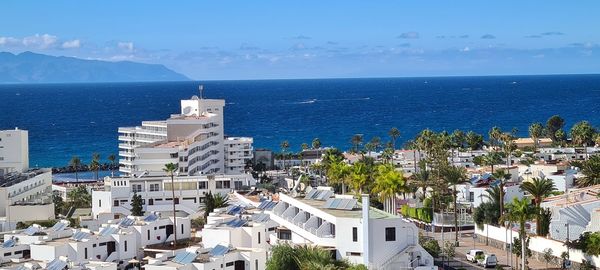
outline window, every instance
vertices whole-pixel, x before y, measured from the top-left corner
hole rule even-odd
[[[202,181],[198,182],[198,189],[207,189],[207,182],[205,181]]]
[[[11,252],[6,252],[8,253],[4,253],[5,258],[6,256],[10,256],[11,254]]]
[[[86,247],[84,250],[84,259],[87,259],[88,257],[88,250]]]
[[[291,240],[291,231],[289,230],[280,230],[278,234],[278,238],[282,240]]]
[[[474,196],[475,198],[474,193],[474,192],[469,192],[469,202],[474,202]]]
[[[353,242],[357,242],[358,240],[358,232],[357,227],[353,227],[352,230],[352,236]]]
[[[362,256],[362,253],[358,252],[346,252],[346,256]]]
[[[385,241],[396,241],[396,228],[394,227],[386,227],[385,230]]]
[[[261,234],[262,233],[258,232],[258,244],[261,244]]]
[[[132,192],[137,193],[137,192],[141,192],[142,190],[142,185],[140,184],[135,184],[133,185],[132,186]]]
[[[185,225],[181,224],[181,234],[184,234],[184,226]]]
[[[228,267],[235,265],[234,264],[234,262],[228,262],[228,264],[227,262],[225,266]]]
[[[118,200],[114,200],[113,205],[114,206],[119,206],[119,201]]]
[[[159,184],[157,183],[155,184],[150,184],[149,188],[151,192],[154,191],[159,191]]]
[[[101,200],[99,200],[98,203],[99,207],[102,207]]]
[[[127,247],[128,249],[127,242],[127,241],[124,241],[124,251],[127,252]]]
[[[150,240],[150,230],[147,230],[147,240]]]

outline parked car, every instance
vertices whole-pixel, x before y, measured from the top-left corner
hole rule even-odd
[[[477,257],[484,256],[484,251],[476,249],[472,250],[470,250],[466,253],[466,257],[467,261],[474,262],[472,263],[477,263]]]
[[[478,264],[487,268],[488,267],[495,267],[497,264],[497,258],[495,254],[486,254],[483,259],[478,260]]]

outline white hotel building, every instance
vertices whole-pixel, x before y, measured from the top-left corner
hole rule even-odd
[[[165,164],[173,163],[178,165],[179,173],[187,175],[212,174],[243,174],[246,161],[252,159],[252,138],[242,137],[224,137],[223,114],[225,100],[213,99],[205,99],[194,96],[190,99],[181,101],[181,113],[172,115],[169,119],[162,121],[144,121],[141,126],[133,127],[122,127],[118,129],[119,135],[119,141],[120,171],[126,175],[155,174],[165,174],[162,170]]]
[[[28,141],[28,131],[16,129],[12,130],[0,130],[0,176],[13,172],[20,172],[28,170],[29,166]]]

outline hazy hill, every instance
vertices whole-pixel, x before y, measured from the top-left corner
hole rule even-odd
[[[16,55],[8,52],[0,52],[0,83],[47,83],[70,82],[117,82],[162,81],[175,81],[190,80],[187,77],[171,70],[162,65],[137,63],[128,61],[113,62],[94,60],[87,60],[70,57],[59,57],[40,54],[29,52],[24,52]]]

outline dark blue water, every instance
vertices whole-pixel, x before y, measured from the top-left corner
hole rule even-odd
[[[567,76],[531,76],[353,79],[246,81],[205,81],[205,97],[226,99],[225,118],[226,135],[254,136],[256,147],[265,147],[279,150],[280,141],[289,140],[294,149],[318,136],[324,145],[349,148],[352,134],[362,133],[367,140],[376,135],[387,141],[387,131],[394,126],[401,130],[403,140],[412,138],[416,133],[425,128],[452,130],[456,129],[473,130],[487,134],[490,127],[497,125],[505,129],[518,128],[523,135],[527,132],[527,126],[534,121],[544,121],[551,115],[558,114],[566,119],[568,129],[575,121],[586,119],[596,126],[600,124],[600,75],[571,75]],[[179,111],[179,100],[197,94],[197,81],[168,83],[49,84],[45,85],[0,85],[0,129],[20,128],[29,130],[31,166],[65,166],[72,155],[79,155],[86,161],[96,150],[104,158],[110,153],[117,153],[117,127],[137,125],[143,120],[161,120]]]

